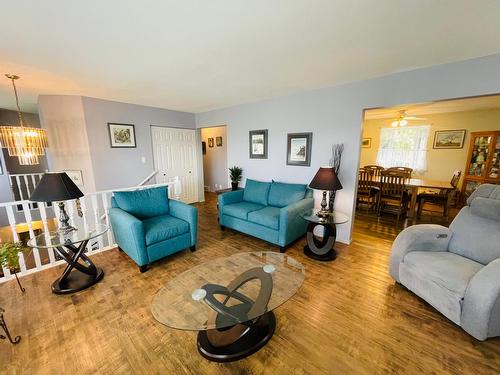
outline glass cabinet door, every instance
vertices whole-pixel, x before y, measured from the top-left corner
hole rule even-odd
[[[487,173],[487,178],[498,179],[499,177],[500,154],[500,135],[496,135],[495,138],[493,148],[493,153],[489,169]]]
[[[470,176],[485,176],[486,168],[488,157],[490,144],[493,137],[489,136],[476,136],[473,141],[472,152],[468,169],[467,174]]]

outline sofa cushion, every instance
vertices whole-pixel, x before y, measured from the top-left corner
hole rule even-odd
[[[463,296],[469,281],[483,266],[479,263],[456,254],[449,252],[414,251],[407,254],[404,258],[403,262],[416,270],[421,274],[423,278],[429,279],[442,286]]]
[[[272,206],[279,207],[284,207],[290,204],[298,201],[304,199],[305,194],[307,186],[303,184],[294,184],[277,182],[273,182],[270,187],[269,193],[268,204]]]
[[[399,276],[402,284],[419,296],[424,299],[455,323],[460,324],[461,306],[461,301],[465,295],[465,291],[471,278],[483,267],[481,264],[450,252],[414,251],[407,254],[400,265]]]
[[[253,211],[248,214],[248,221],[265,226],[271,228],[275,230],[279,230],[279,226],[280,208],[278,207],[268,206],[263,208],[256,211]]]
[[[115,201],[119,208],[127,212],[140,219],[150,218],[151,217],[168,214],[169,210],[168,191],[166,186],[153,188],[134,191],[118,192],[113,192]]]
[[[261,209],[265,206],[245,201],[237,203],[222,206],[223,210],[222,214],[228,215],[234,217],[246,220],[248,219],[248,213],[254,211]]]
[[[173,238],[182,234],[189,232],[189,224],[185,221],[169,215],[163,215],[150,218],[143,221],[146,244],[146,246],[162,241]]]
[[[262,205],[268,205],[268,196],[271,183],[267,182],[263,182],[247,179],[243,195],[243,200],[249,202]]]

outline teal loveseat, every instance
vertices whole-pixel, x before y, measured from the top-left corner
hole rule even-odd
[[[197,209],[187,204],[168,198],[168,191],[167,186],[127,192],[113,192],[112,207],[109,211],[109,217],[116,242],[120,250],[124,251],[139,267],[141,272],[146,272],[148,264],[174,253],[189,248],[195,250],[197,235]]]
[[[301,216],[302,212],[312,209],[314,205],[312,191],[307,185],[276,182],[263,182],[247,179],[245,189],[233,191],[219,195],[218,199],[219,211],[219,224],[223,230],[227,227],[261,239],[279,246],[282,253],[288,245],[306,233],[307,223]]]

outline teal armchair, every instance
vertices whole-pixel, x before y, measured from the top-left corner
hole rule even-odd
[[[192,252],[196,250],[197,228],[197,209],[185,203],[169,199],[167,187],[159,187],[129,192],[114,192],[112,200],[112,206],[109,211],[109,216],[114,236],[120,250],[124,251],[139,267],[141,272],[146,272],[148,264],[189,247]]]
[[[263,182],[247,179],[245,189],[225,193],[218,196],[219,214],[219,224],[223,230],[227,227],[261,239],[279,246],[281,253],[285,251],[286,247],[306,233],[308,223],[300,216],[305,212],[313,208],[314,204],[312,190],[303,184],[293,184],[277,182]]]

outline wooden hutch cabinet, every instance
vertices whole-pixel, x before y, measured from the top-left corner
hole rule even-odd
[[[481,184],[485,183],[500,184],[500,130],[496,131],[472,132],[471,137],[467,160],[464,171],[464,180],[462,186],[462,196],[464,201],[468,198],[473,191]]]

